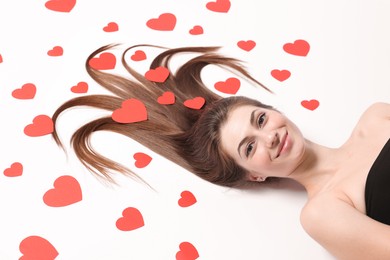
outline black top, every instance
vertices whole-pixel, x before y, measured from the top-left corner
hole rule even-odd
[[[390,138],[383,148],[373,164],[370,170],[366,182],[365,193],[366,215],[382,223],[390,225]]]

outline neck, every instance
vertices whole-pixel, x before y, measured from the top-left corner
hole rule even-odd
[[[306,190],[308,194],[309,198],[313,196],[319,192],[325,187],[329,184],[333,177],[338,171],[342,163],[343,159],[342,152],[340,148],[336,149],[330,148],[314,143],[310,141],[306,140],[306,150],[301,162],[299,165],[290,176],[293,179],[303,185]]]

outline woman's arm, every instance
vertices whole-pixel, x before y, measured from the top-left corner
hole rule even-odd
[[[390,226],[381,223],[374,220],[359,212],[349,204],[339,199],[317,198],[307,204],[303,210],[301,216],[301,221],[304,228],[310,236],[318,242],[338,259],[352,259],[356,260],[361,259],[390,259]]]

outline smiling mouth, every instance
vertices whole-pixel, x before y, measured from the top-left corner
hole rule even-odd
[[[288,136],[288,132],[286,132],[286,133],[281,140],[279,145],[277,154],[276,158],[278,158],[283,150],[284,146],[285,148],[287,138]]]

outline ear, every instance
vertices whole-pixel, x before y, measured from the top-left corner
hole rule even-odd
[[[260,176],[257,174],[253,174],[251,173],[248,175],[249,181],[261,182],[265,181],[266,177]]]

